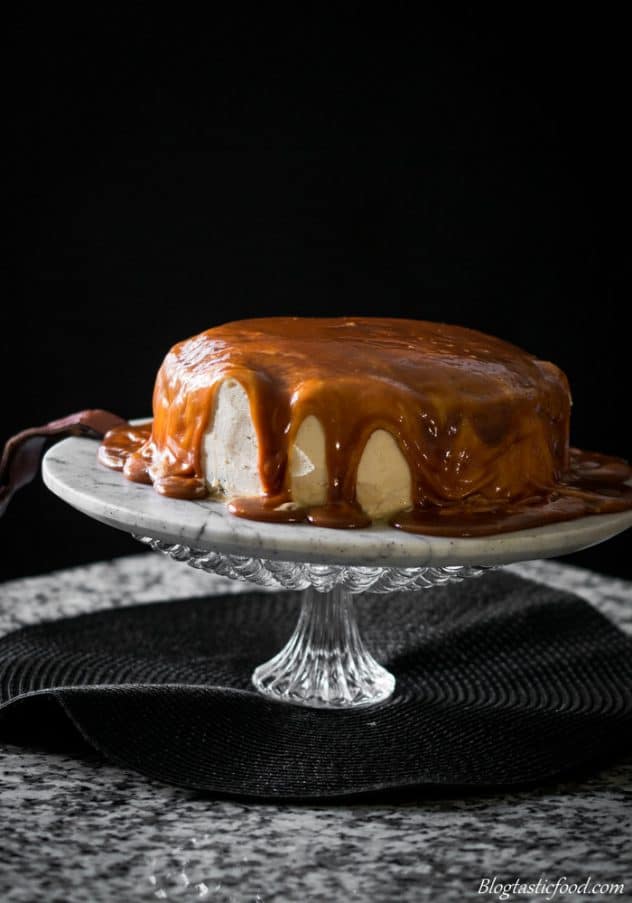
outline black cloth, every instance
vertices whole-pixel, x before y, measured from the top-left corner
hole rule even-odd
[[[292,632],[298,615],[300,596],[294,593],[232,595],[139,605],[59,620],[21,629],[0,640],[0,738],[21,725],[45,744],[69,721],[104,756],[154,779],[207,792],[266,798],[319,798],[414,785],[489,786],[521,784],[558,776],[632,748],[632,640],[580,598],[499,571],[461,584],[417,592],[363,597],[357,601],[363,635],[378,660],[397,676],[396,694],[383,704],[350,712],[327,711],[275,703],[257,694],[249,685],[252,669],[278,651]],[[40,718],[42,698],[49,699],[49,718]]]

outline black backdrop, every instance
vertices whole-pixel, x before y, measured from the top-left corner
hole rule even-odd
[[[574,393],[573,440],[577,445],[629,456],[629,341],[622,315],[630,295],[621,278],[620,219],[628,207],[629,146],[623,144],[627,113],[623,25],[611,18],[552,21],[531,9],[528,22],[454,11],[449,19],[414,22],[384,8],[374,20],[348,6],[333,19],[273,20],[265,16],[162,19],[137,4],[131,10],[94,12],[90,20],[16,13],[7,30],[10,42],[5,151],[10,201],[4,218],[12,233],[9,286],[2,318],[3,433],[87,407],[104,407],[130,417],[148,414],[154,375],[164,353],[175,341],[230,318],[278,314],[385,314],[456,322],[495,333],[559,364],[568,373]],[[17,576],[140,550],[133,540],[75,513],[36,483],[16,498],[0,525],[1,577]],[[629,540],[624,536],[572,558],[580,564],[630,577]]]

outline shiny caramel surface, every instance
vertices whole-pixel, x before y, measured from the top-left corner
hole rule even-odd
[[[392,518],[392,525],[411,532],[457,536],[480,535],[632,507],[632,491],[622,484],[632,473],[624,461],[576,452],[569,458],[570,395],[565,375],[558,369],[501,340],[461,327],[420,321],[379,318],[268,318],[229,323],[174,345],[162,364],[154,387],[152,428],[116,427],[105,438],[98,453],[103,464],[123,470],[128,479],[152,483],[157,491],[171,497],[202,498],[208,493],[201,459],[204,434],[212,426],[216,393],[224,379],[237,379],[247,392],[259,447],[259,471],[264,496],[228,500],[234,514],[259,520],[302,522],[345,529],[371,523],[356,501],[356,473],[365,444],[375,430],[385,429],[395,438],[413,477],[411,507]],[[288,467],[289,450],[304,418],[315,415],[324,427],[328,476],[326,504],[303,510],[292,504]]]

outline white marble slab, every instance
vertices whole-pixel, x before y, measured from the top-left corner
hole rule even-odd
[[[104,468],[96,461],[97,441],[81,438],[68,438],[52,447],[43,460],[43,478],[49,488],[71,505],[89,516],[118,529],[200,549],[272,559],[350,565],[386,565],[397,567],[468,565],[495,565],[567,554],[605,540],[632,526],[632,511],[591,517],[483,538],[448,538],[412,535],[380,524],[361,530],[333,530],[304,525],[288,525],[261,523],[234,517],[221,502],[209,500],[195,501],[168,499],[159,495],[149,486],[128,482],[121,473]]]

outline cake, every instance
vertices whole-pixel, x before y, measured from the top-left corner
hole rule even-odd
[[[237,321],[213,328],[173,346],[158,372],[153,397],[153,424],[118,427],[106,434],[99,451],[100,462],[123,471],[128,479],[152,484],[156,491],[171,498],[198,499],[210,496],[224,500],[233,514],[251,519],[339,528],[363,527],[380,520],[412,532],[467,536],[497,532],[632,506],[632,491],[622,484],[632,473],[624,461],[569,449],[570,395],[567,379],[559,368],[501,340],[463,327],[414,320],[379,318],[276,318]]]

